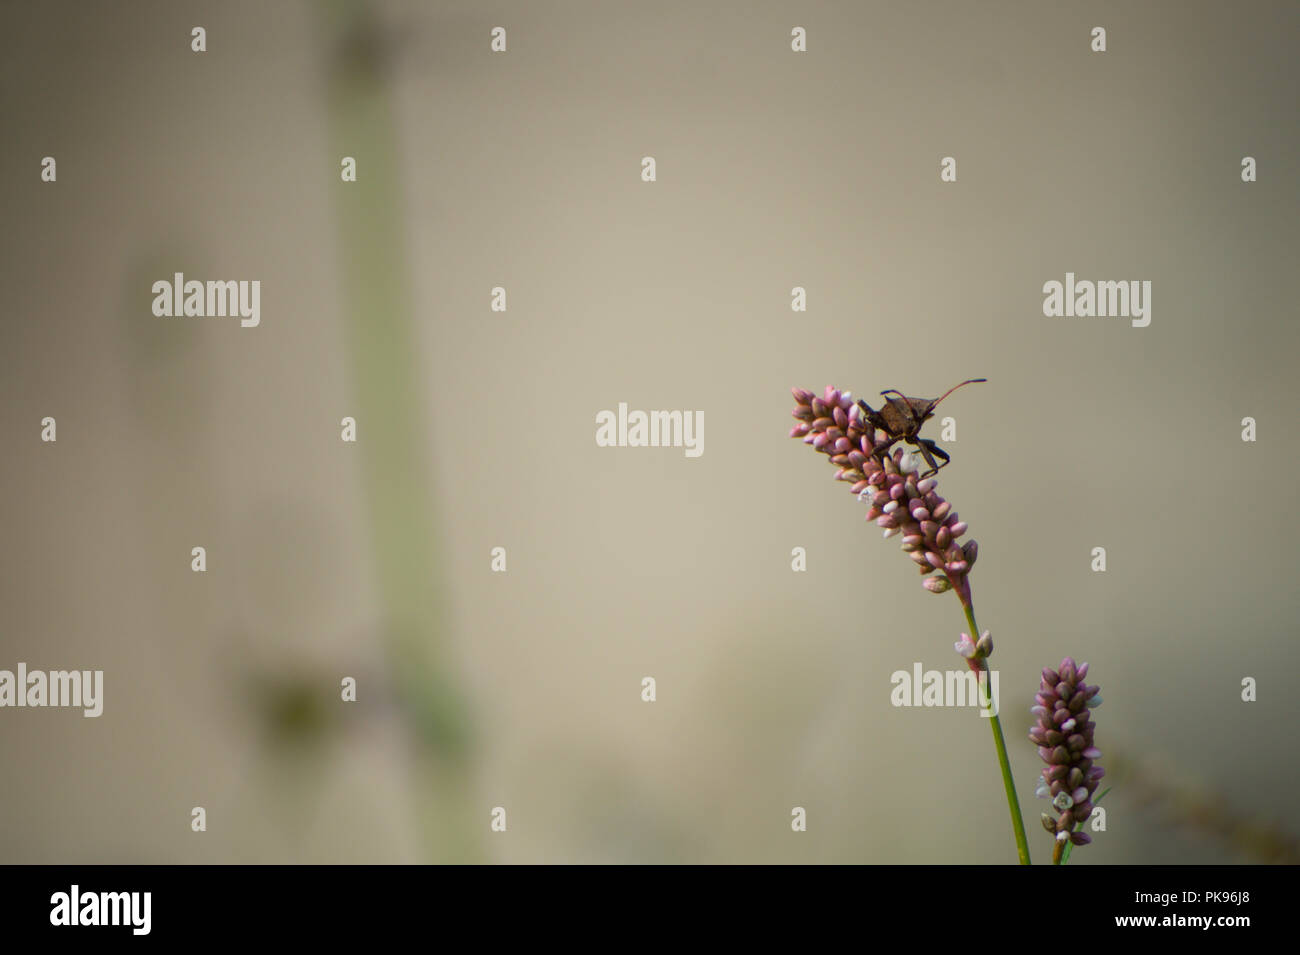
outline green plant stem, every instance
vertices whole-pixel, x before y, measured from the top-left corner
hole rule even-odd
[[[989,706],[989,720],[1002,775],[1016,840],[1020,865],[1031,865],[1028,843],[1016,790],[998,715]],[[972,607],[967,601],[963,600],[963,607],[969,625],[972,641],[978,640],[979,634]],[[980,659],[980,668],[988,674],[987,659]],[[991,703],[991,692],[989,698]]]
[[[485,858],[480,800],[475,791],[476,752],[469,699],[462,687],[451,639],[437,519],[430,502],[436,499],[428,454],[430,427],[423,411],[425,374],[418,350],[406,225],[407,194],[403,191],[398,134],[392,104],[393,43],[367,0],[336,0],[315,6],[327,55],[326,89],[331,147],[329,176],[320,175],[338,206],[341,314],[347,333],[354,391],[351,403],[338,411],[355,415],[363,436],[354,449],[366,488],[367,514],[382,614],[379,619],[397,707],[414,739],[412,784],[419,795],[415,809],[424,839],[426,861],[448,864],[476,864]],[[344,155],[360,158],[360,182],[343,183],[338,164]]]

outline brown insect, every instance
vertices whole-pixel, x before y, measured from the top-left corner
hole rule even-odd
[[[873,448],[872,455],[883,463],[883,457],[896,442],[903,440],[917,447],[930,467],[929,471],[919,476],[923,478],[933,475],[950,461],[950,456],[931,440],[919,437],[919,431],[924,422],[933,417],[933,409],[951,393],[966,384],[986,382],[987,379],[980,378],[963,381],[935,399],[923,399],[905,396],[894,388],[880,392],[888,400],[879,410],[873,409],[860,398],[857,403],[865,418],[873,427],[886,433],[888,439]],[[936,463],[935,455],[942,459],[942,463]]]

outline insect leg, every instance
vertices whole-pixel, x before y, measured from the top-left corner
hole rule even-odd
[[[918,437],[914,443],[918,446],[923,456],[932,470],[920,476],[924,478],[936,474],[938,470],[950,462],[950,456],[935,444],[933,440]],[[942,465],[935,462],[934,454],[943,459]]]
[[[875,445],[872,450],[872,456],[876,458],[883,467],[884,464],[884,457],[889,453],[891,448],[900,439],[897,437],[889,437],[884,441]]]

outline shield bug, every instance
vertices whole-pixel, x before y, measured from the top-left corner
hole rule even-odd
[[[878,410],[872,409],[862,398],[857,401],[866,421],[887,435],[886,440],[874,446],[871,454],[883,463],[883,457],[896,442],[902,440],[917,447],[931,469],[920,477],[930,477],[950,461],[950,456],[929,439],[920,437],[919,431],[924,422],[931,418],[935,407],[950,394],[965,384],[987,382],[982,378],[964,380],[934,400],[906,396],[894,388],[881,391],[887,402]],[[942,459],[942,463],[936,463],[935,456]]]

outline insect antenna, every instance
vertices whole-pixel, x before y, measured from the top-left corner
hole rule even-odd
[[[937,405],[949,395],[964,385],[972,383],[982,383],[988,380],[984,378],[977,378],[975,379],[969,379],[954,386],[933,401],[930,406],[932,408]]]

